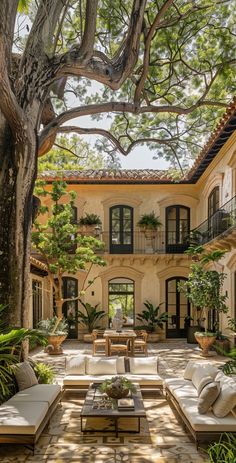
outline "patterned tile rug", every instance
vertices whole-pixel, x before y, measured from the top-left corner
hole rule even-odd
[[[113,432],[82,433],[80,427],[80,411],[84,400],[76,394],[69,393],[65,394],[62,404],[54,414],[49,424],[40,438],[35,449],[34,456],[31,451],[22,446],[0,446],[0,463],[18,462],[72,463],[121,463],[125,462],[140,463],[200,463],[208,461],[202,451],[197,451],[195,446],[185,432],[164,398],[144,399],[145,408],[147,415],[147,419],[141,419],[141,427],[140,434],[134,433],[119,433],[117,438]],[[103,426],[106,431],[111,427],[111,420],[102,418],[103,422],[94,417],[87,424],[93,428]],[[136,424],[129,419],[124,419],[121,423],[125,430],[131,430]]]

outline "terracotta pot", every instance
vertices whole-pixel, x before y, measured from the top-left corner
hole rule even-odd
[[[47,335],[48,344],[45,349],[45,353],[46,352],[51,355],[59,355],[63,353],[63,351],[61,347],[62,342],[66,339],[67,335],[49,335],[48,337]]]
[[[202,350],[201,356],[207,357],[211,354],[209,354],[209,349],[214,343],[216,339],[216,336],[212,336],[202,335],[197,332],[194,334],[196,339]]]

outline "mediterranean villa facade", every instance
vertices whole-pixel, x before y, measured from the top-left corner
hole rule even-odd
[[[176,182],[166,176],[165,171],[147,170],[93,171],[64,172],[64,178],[68,184],[68,188],[77,192],[75,215],[77,219],[86,214],[94,213],[100,217],[102,224],[96,231],[97,236],[105,243],[102,254],[107,266],[93,268],[88,279],[96,278],[83,297],[85,301],[93,305],[100,303],[100,308],[106,311],[111,319],[115,304],[126,304],[126,323],[131,326],[137,322],[137,316],[144,308],[144,302],[148,301],[156,306],[160,304],[160,312],[168,311],[168,320],[165,331],[165,338],[178,338],[186,336],[184,319],[191,314],[191,308],[184,295],[178,291],[178,283],[187,279],[192,259],[184,253],[187,246],[187,237],[192,229],[196,231],[200,241],[207,249],[227,249],[225,256],[216,266],[226,273],[224,288],[228,295],[229,317],[236,317],[236,130],[236,101],[234,101],[190,170],[183,180]],[[44,264],[33,254],[31,264],[31,298],[29,302],[29,324],[34,327],[40,319],[52,316],[52,293]],[[137,225],[139,219],[143,214],[153,212],[159,217],[161,225],[153,238],[146,238]],[[80,271],[75,275],[64,278],[64,297],[77,296],[83,285],[87,273]],[[63,308],[66,315],[75,313],[78,302],[76,301]],[[220,319],[220,329],[227,335],[227,317],[223,314]],[[49,186],[57,176],[52,171],[44,174]],[[71,331],[71,337],[78,337],[78,326]]]

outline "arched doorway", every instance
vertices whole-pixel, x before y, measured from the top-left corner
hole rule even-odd
[[[168,313],[168,320],[166,334],[167,338],[179,338],[186,337],[187,333],[185,323],[185,317],[190,315],[190,304],[186,297],[183,293],[178,291],[178,284],[183,282],[188,279],[181,277],[177,277],[173,277],[166,280],[166,310]]]
[[[121,307],[123,315],[124,322],[124,326],[134,326],[135,314],[134,306],[135,308],[134,299],[135,288],[134,281],[130,279],[121,277],[109,280],[108,285],[108,303],[109,321],[111,321],[115,314],[116,307]]]

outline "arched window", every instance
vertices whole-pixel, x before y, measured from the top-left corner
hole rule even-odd
[[[121,307],[124,319],[124,325],[134,325],[134,317],[135,319],[134,312],[134,281],[130,279],[124,278],[114,278],[108,282],[108,290],[109,318],[110,321],[114,317],[115,313],[117,307]]]
[[[188,247],[188,239],[190,231],[190,209],[187,207],[179,205],[174,205],[166,208],[166,253],[183,253]]]
[[[77,339],[78,335],[78,324],[77,320],[78,304],[78,300],[73,300],[64,303],[62,309],[64,317],[67,319],[69,327],[68,338]],[[76,298],[78,295],[78,281],[76,278],[68,277],[63,277],[63,298]]]
[[[110,228],[109,226],[110,234],[110,253],[114,254],[115,253],[122,254],[133,253],[133,208],[129,206],[122,205],[118,205],[110,208]]]

